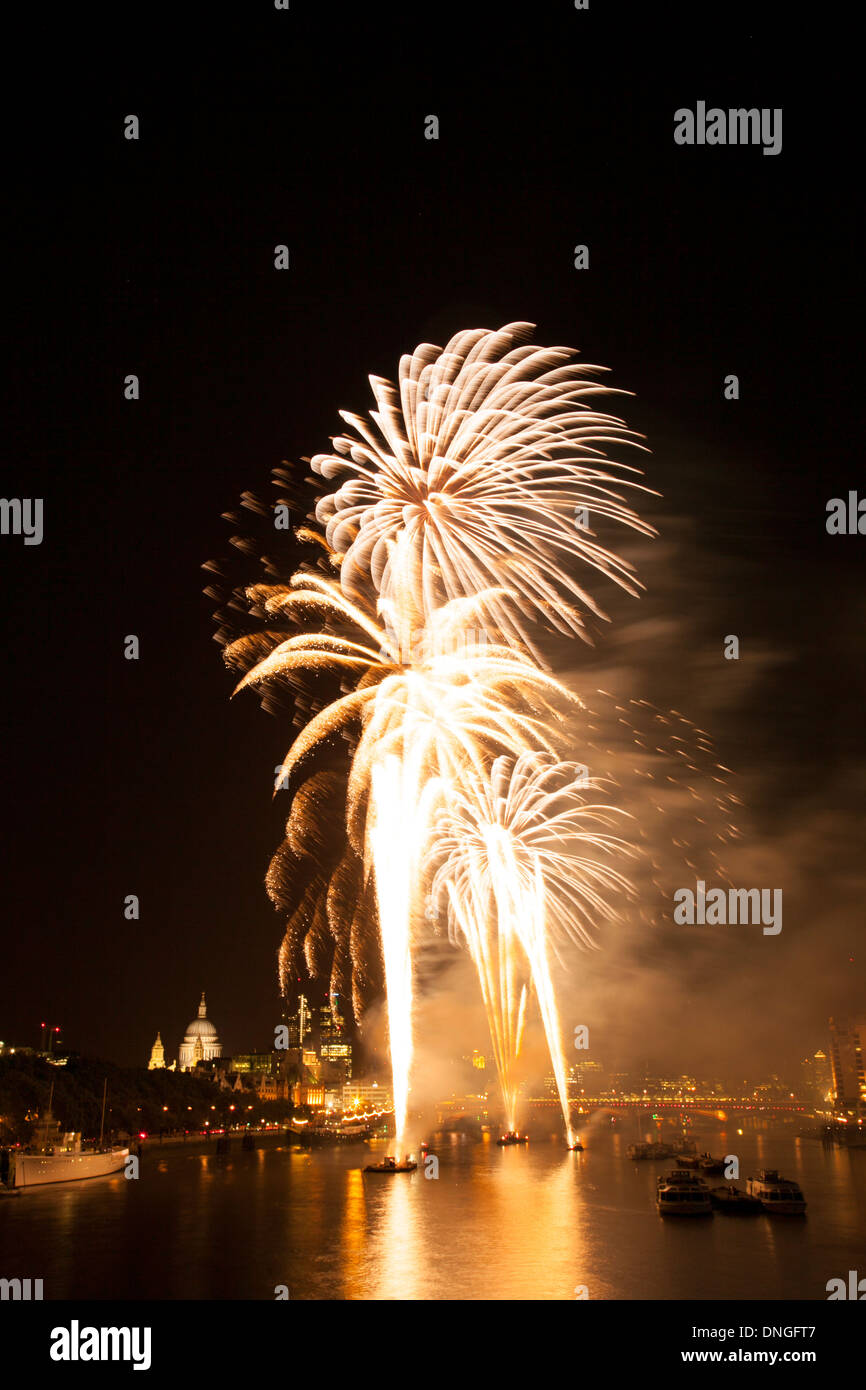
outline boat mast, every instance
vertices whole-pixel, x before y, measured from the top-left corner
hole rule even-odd
[[[107,1076],[104,1081],[101,1122],[100,1127],[100,1139],[99,1144],[101,1150],[103,1141],[105,1109],[107,1092]]]

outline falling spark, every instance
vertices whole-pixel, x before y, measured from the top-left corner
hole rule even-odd
[[[597,787],[582,768],[531,752],[516,757],[498,756],[487,775],[470,768],[447,792],[434,843],[434,854],[439,864],[433,887],[434,897],[447,899],[451,939],[465,941],[479,975],[509,1131],[516,1130],[518,1067],[529,987],[535,987],[569,1142],[574,1142],[569,1113],[561,1027],[551,975],[551,954],[558,938],[593,947],[597,925],[618,915],[611,899],[630,894],[630,882],[607,861],[630,852],[626,842],[605,832],[617,815],[611,808],[588,803],[587,793]]]

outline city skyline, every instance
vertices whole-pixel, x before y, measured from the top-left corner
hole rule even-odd
[[[866,1012],[863,658],[866,558],[858,302],[863,272],[847,151],[856,128],[839,17],[638,6],[571,0],[516,15],[488,3],[326,8],[288,0],[196,13],[195,34],[156,1],[142,14],[52,16],[12,52],[38,75],[15,110],[6,152],[8,398],[0,505],[3,946],[0,987],[0,1305],[28,1362],[66,1375],[66,1360],[125,1360],[162,1374],[248,1376],[279,1303],[324,1304],[447,1303],[581,1302],[581,1331],[627,1377],[697,1361],[808,1363],[833,1378],[849,1320],[828,1301],[866,1301]]]

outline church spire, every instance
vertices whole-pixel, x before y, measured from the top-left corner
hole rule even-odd
[[[156,1040],[152,1048],[150,1061],[148,1065],[148,1069],[159,1069],[165,1067],[164,1054],[164,1046],[162,1042],[160,1033],[158,1032]]]

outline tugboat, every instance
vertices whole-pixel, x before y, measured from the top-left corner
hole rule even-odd
[[[516,1131],[509,1131],[498,1138],[496,1142],[498,1146],[509,1146],[528,1142],[528,1135],[521,1135]]]
[[[408,1172],[414,1172],[417,1168],[417,1162],[407,1155],[402,1162],[398,1162],[393,1156],[387,1156],[383,1161],[366,1165],[363,1170],[366,1173],[382,1173],[386,1174]]]
[[[748,1178],[746,1186],[749,1195],[759,1200],[764,1210],[771,1214],[788,1215],[804,1215],[807,1205],[799,1186],[796,1182],[782,1178],[777,1170],[760,1170],[756,1178]]]
[[[571,1144],[567,1145],[568,1151],[577,1152],[584,1152],[584,1147],[578,1138]]]
[[[756,1197],[751,1196],[736,1187],[724,1185],[710,1189],[710,1198],[715,1209],[730,1214],[738,1215],[757,1214],[763,1210],[761,1201]]]

